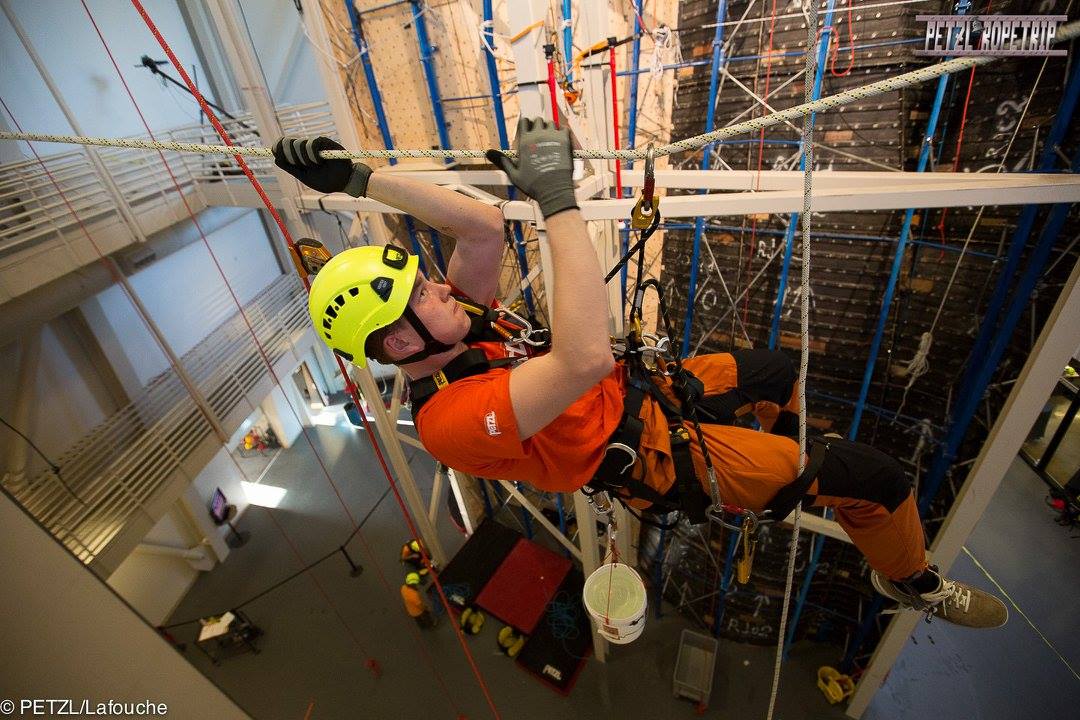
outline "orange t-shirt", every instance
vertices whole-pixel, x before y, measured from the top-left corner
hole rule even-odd
[[[618,364],[612,373],[581,395],[556,419],[527,439],[520,439],[509,393],[510,367],[496,368],[485,373],[457,380],[434,394],[421,409],[415,420],[419,438],[432,456],[449,467],[481,477],[526,482],[544,492],[573,492],[590,481],[603,458],[608,439],[619,424],[623,410],[623,369]],[[521,355],[520,347],[497,342],[478,342],[469,345],[483,351],[489,360]]]
[[[418,617],[427,609],[420,593],[414,587],[407,585],[401,585],[401,593],[407,613],[412,617]]]

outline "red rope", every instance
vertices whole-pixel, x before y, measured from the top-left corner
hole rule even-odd
[[[972,67],[969,74],[968,84],[965,97],[952,166],[952,172],[957,172],[959,167],[962,147],[975,76],[976,68]],[[945,243],[946,220],[948,213],[948,208],[943,208],[940,219],[936,227],[940,235],[941,243]],[[993,0],[988,0],[984,13],[990,13]],[[945,252],[943,248],[939,252],[939,260],[943,257]]]
[[[182,202],[229,294],[237,308],[268,371],[277,387],[282,388],[281,383],[243,308],[191,206],[183,192],[179,182],[162,152],[158,149],[159,156]],[[141,109],[123,75],[93,15],[83,0],[82,5],[140,120],[152,140],[156,139]],[[295,409],[289,404],[289,408],[297,422],[354,530],[358,530],[357,523],[328,472],[326,466]],[[365,650],[356,633],[332,601],[326,591],[313,573],[307,573],[330,608],[338,617],[361,652],[369,656],[368,663],[374,661]],[[299,550],[269,510],[264,509],[302,566],[307,564]],[[229,456],[241,476],[248,477],[230,451]],[[361,540],[368,546],[362,535]]]
[[[621,149],[618,97],[617,84],[615,48],[611,47],[609,50],[609,62],[611,82],[611,88],[614,136],[614,149],[617,151]],[[615,171],[616,197],[623,198],[623,189],[621,177],[621,159],[615,158]]]
[[[139,0],[131,0],[133,5],[205,113],[226,146],[234,145],[228,134],[152,20]],[[376,442],[370,425],[364,413],[360,413],[369,439],[413,537],[421,537],[401,496],[380,448]],[[237,154],[233,156],[273,217],[290,249],[295,247],[295,242],[262,186],[252,172],[243,157]],[[496,718],[501,718],[489,690],[469,649],[461,630],[455,625],[454,630],[491,711]],[[362,407],[359,395],[348,374],[341,359],[335,355],[335,359],[346,383],[346,389],[358,409]],[[449,617],[453,617],[451,607],[436,573],[431,572],[437,591]],[[421,549],[423,560],[430,570],[431,564],[426,549]],[[302,276],[304,287],[310,290],[310,283]]]
[[[547,59],[547,82],[549,91],[552,116],[556,129],[560,129],[559,110],[558,112],[556,82],[553,56]]]
[[[848,11],[847,26],[849,38],[849,61],[848,66],[843,72],[837,72],[835,68],[836,59],[839,51],[840,43],[840,32],[835,33],[835,37],[831,38],[836,42],[830,42],[831,47],[830,60],[830,74],[834,77],[844,77],[850,74],[854,66],[855,58],[855,37],[854,33],[852,0],[848,0]]]

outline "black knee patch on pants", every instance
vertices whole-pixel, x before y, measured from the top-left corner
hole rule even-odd
[[[911,493],[911,484],[897,460],[870,446],[841,439],[827,438],[829,448],[818,476],[818,495],[853,498],[879,503],[891,513],[902,504]]]
[[[752,395],[755,401],[769,401],[782,406],[790,399],[798,374],[797,369],[784,352],[765,349],[753,349],[751,350],[739,350],[732,353],[736,363],[739,388]]]
[[[721,394],[707,397],[698,403],[698,407],[703,410],[708,422],[723,424],[734,423],[740,409],[760,401],[769,401],[782,406],[790,399],[798,374],[791,360],[782,352],[765,349],[748,350],[738,350],[731,353],[736,363],[738,387]]]

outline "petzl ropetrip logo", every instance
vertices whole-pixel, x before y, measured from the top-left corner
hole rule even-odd
[[[1011,57],[1020,56],[1028,57],[1065,56],[1068,52],[1063,48],[1054,48],[1054,41],[1059,26],[1068,19],[1066,15],[917,15],[915,20],[926,23],[923,48],[914,51],[918,56],[953,57],[976,56]]]

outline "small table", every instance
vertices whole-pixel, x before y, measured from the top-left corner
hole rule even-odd
[[[211,661],[214,665],[218,665],[223,657],[222,653],[231,648],[241,648],[241,652],[251,652],[257,655],[260,651],[253,642],[263,633],[241,610],[227,611],[222,616],[202,619],[200,631],[195,644]]]
[[[234,549],[241,547],[250,539],[250,533],[245,531],[240,531],[234,526],[233,521],[236,517],[237,513],[237,509],[235,505],[229,504],[226,509],[226,514],[223,520],[219,524],[226,524],[229,528],[232,534],[227,535],[225,540],[228,547]]]

